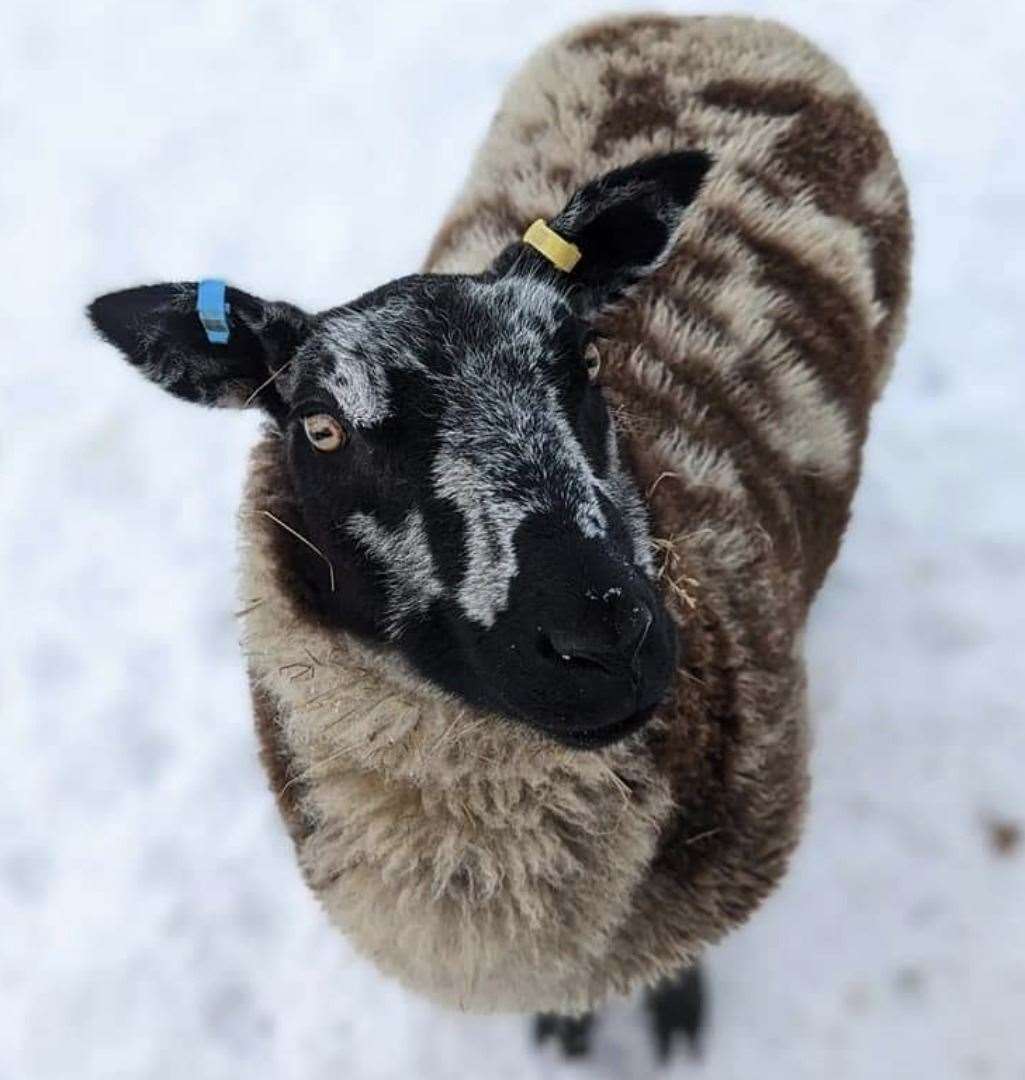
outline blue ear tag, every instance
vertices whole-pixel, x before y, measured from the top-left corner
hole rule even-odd
[[[197,312],[210,344],[226,344],[229,339],[230,328],[228,322],[228,314],[231,306],[225,302],[226,283],[219,279],[205,279],[199,282],[197,293]]]

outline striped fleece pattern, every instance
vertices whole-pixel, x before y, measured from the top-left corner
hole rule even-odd
[[[838,549],[855,489],[870,407],[884,385],[902,330],[907,297],[910,230],[905,191],[886,137],[843,71],[802,38],[778,24],[743,19],[645,17],[607,20],[574,30],[538,53],[511,84],[455,207],[430,249],[428,271],[479,272],[535,218],[553,216],[576,188],[595,176],[648,155],[686,148],[706,149],[716,162],[680,230],[674,256],[637,293],[604,318],[603,380],[615,409],[625,455],[650,505],[655,562],[685,650],[673,697],[653,723],[628,742],[589,755],[560,748],[519,726],[475,714],[408,672],[394,656],[312,623],[290,594],[289,547],[261,509],[286,519],[293,509],[277,440],[269,437],[255,451],[242,517],[246,644],[264,759],[307,879],[333,920],[365,955],[421,993],[466,1009],[578,1011],[676,970],[749,916],[779,880],[798,836],[807,785],[807,731],[801,639],[807,609]]]

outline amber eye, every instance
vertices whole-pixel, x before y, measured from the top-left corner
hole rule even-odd
[[[601,354],[597,345],[595,342],[590,342],[586,347],[584,353],[584,359],[589,379],[593,381],[597,378],[601,367]]]
[[[317,414],[303,418],[303,425],[307,436],[311,444],[318,450],[324,452],[335,451],[347,441],[347,434],[343,426],[332,416],[328,414]]]

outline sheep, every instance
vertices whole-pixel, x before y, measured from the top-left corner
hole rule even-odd
[[[191,402],[262,406],[269,426],[253,453],[239,516],[244,642],[262,758],[308,885],[355,947],[413,990],[462,1010],[541,1012],[571,1051],[586,1043],[587,1013],[611,995],[661,983],[653,1005],[663,1051],[676,1028],[692,1028],[700,987],[693,970],[704,950],[750,916],[781,878],[799,835],[809,779],[802,627],[846,529],[871,407],[884,386],[904,327],[911,231],[906,194],[888,141],[846,73],[798,34],[771,21],[645,15],[607,19],[574,29],[536,53],[510,85],[455,206],[437,234],[423,271],[317,316],[228,287],[220,322],[199,323],[195,283],[141,287],[101,297],[89,308],[95,327],[150,379]]]

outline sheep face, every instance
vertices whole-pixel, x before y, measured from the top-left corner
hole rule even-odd
[[[599,386],[588,377],[588,328],[552,284],[515,274],[499,278],[446,277],[404,279],[349,307],[325,315],[283,380],[292,408],[283,428],[290,470],[307,535],[336,567],[336,592],[332,596],[319,566],[318,604],[346,627],[391,641],[428,678],[472,703],[518,717],[575,742],[608,740],[638,724],[659,701],[671,676],[673,655],[671,627],[650,581],[649,543],[643,507],[620,462],[613,426]],[[326,452],[307,433],[308,417],[332,418],[345,427],[345,445]]]
[[[195,315],[196,285],[149,286],[99,298],[89,310],[95,326],[144,373],[177,396],[209,404],[260,404],[281,434],[291,490],[283,495],[290,520],[274,516],[288,535],[293,593],[328,624],[381,642],[442,688],[474,705],[526,722],[568,745],[598,747],[626,736],[648,719],[666,692],[676,665],[673,627],[654,586],[644,505],[621,461],[614,427],[595,375],[599,355],[589,323],[597,311],[662,262],[681,215],[709,165],[701,154],[673,154],[609,174],[578,192],[551,226],[583,251],[581,273],[564,274],[530,246],[514,243],[480,275],[422,275],[400,279],[351,303],[314,316],[228,288],[230,339],[212,344]]]

